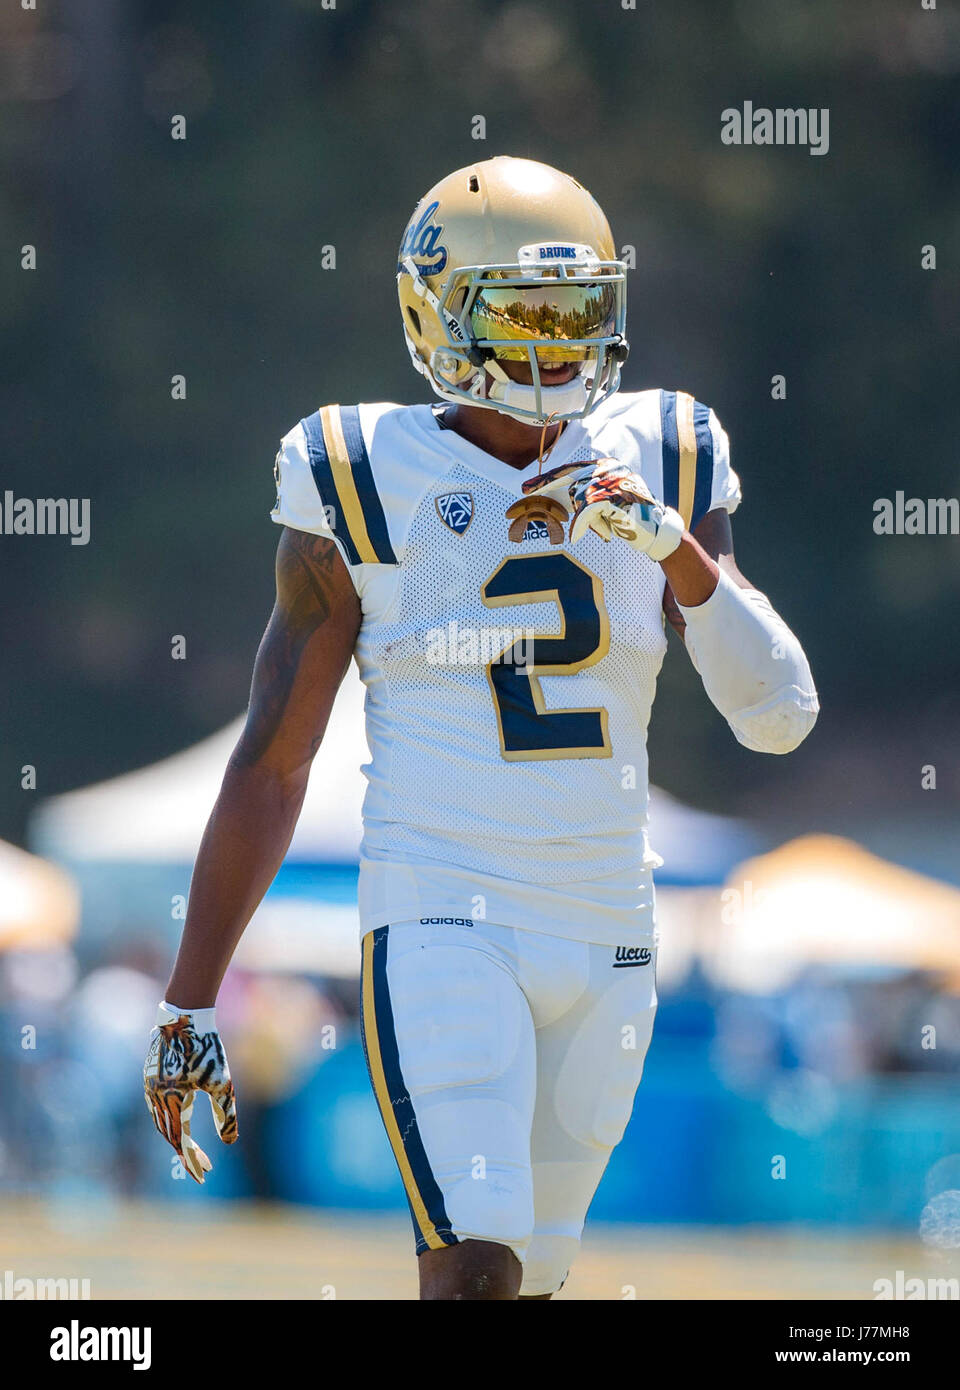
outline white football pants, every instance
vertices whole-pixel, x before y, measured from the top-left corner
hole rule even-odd
[[[657,1002],[655,982],[656,948],[651,937],[639,937],[635,947],[601,946],[465,919],[444,918],[400,923],[369,932],[363,939],[362,1022],[367,1062],[379,1107],[403,1179],[414,1222],[418,1253],[471,1238],[509,1245],[523,1265],[522,1295],[550,1293],[560,1289],[579,1244],[585,1215],[611,1153],[627,1126],[651,1036]]]

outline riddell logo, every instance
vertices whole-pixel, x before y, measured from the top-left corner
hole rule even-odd
[[[622,947],[616,947],[615,958],[613,968],[622,968],[638,966],[644,966],[650,963],[652,956],[650,949],[645,947]]]

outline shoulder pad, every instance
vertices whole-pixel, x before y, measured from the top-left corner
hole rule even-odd
[[[311,471],[333,533],[343,546],[351,564],[373,563],[395,565],[397,560],[391,541],[382,503],[374,480],[357,406],[327,405],[301,421]]]
[[[710,422],[711,410],[688,393],[660,390],[660,411],[663,473],[662,477],[663,501],[680,513],[687,528],[692,530],[712,507],[714,475],[714,437]]]

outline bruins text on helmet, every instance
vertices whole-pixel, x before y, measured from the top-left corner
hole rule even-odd
[[[500,156],[458,170],[441,180],[420,200],[405,230],[398,256],[398,289],[405,337],[414,365],[441,398],[494,409],[525,422],[582,418],[617,389],[628,346],[625,336],[625,264],[617,259],[608,221],[594,198],[574,178],[535,161]],[[578,362],[577,374],[563,385],[548,385],[541,379],[541,368]],[[513,381],[501,364],[505,361],[529,363],[531,384]]]

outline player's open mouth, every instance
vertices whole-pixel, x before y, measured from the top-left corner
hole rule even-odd
[[[575,378],[583,364],[577,361],[566,361],[553,364],[539,363],[539,373],[542,386],[564,385]],[[501,363],[508,376],[518,384],[531,385],[533,380],[531,367],[525,363],[508,361]]]
[[[575,362],[560,363],[554,367],[548,367],[542,364],[539,369],[541,382],[546,385],[565,384],[576,376],[582,364]]]

